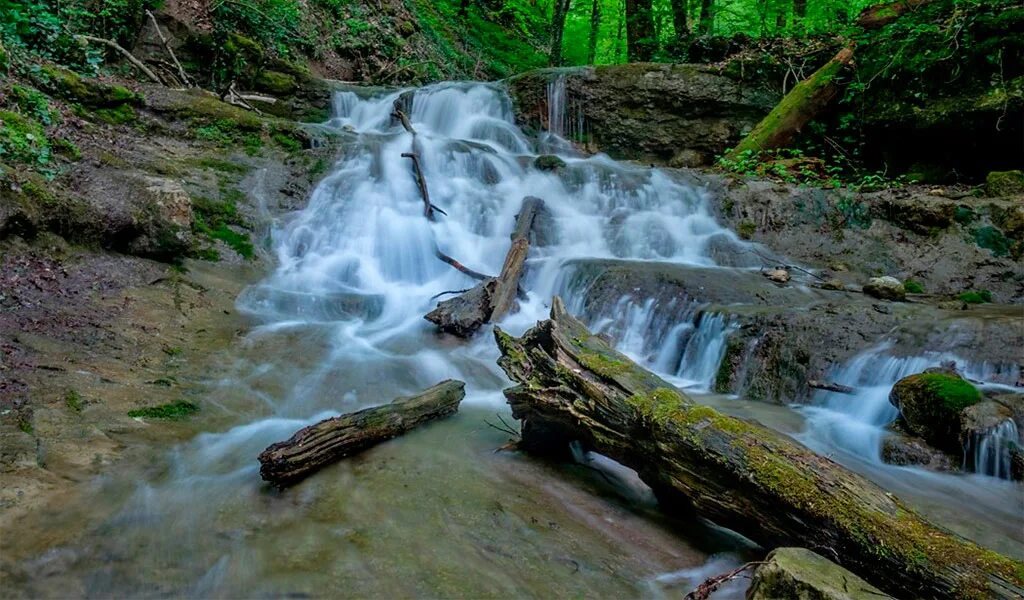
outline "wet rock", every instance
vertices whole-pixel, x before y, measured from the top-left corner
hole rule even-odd
[[[995,171],[991,172],[987,175],[985,184],[987,195],[995,197],[1000,197],[1024,194],[1024,171],[1018,170],[1011,170],[1009,171]]]
[[[994,401],[982,401],[963,410],[961,414],[960,440],[966,446],[983,437],[1001,424],[1008,420],[1013,420],[1013,413],[1009,407]]]
[[[906,429],[937,448],[952,453],[958,453],[962,447],[961,442],[962,412],[981,401],[981,393],[969,382],[954,374],[944,373],[919,373],[902,379],[895,384],[890,394],[889,401],[900,410],[902,421]]]
[[[766,271],[763,273],[765,277],[771,281],[778,283],[787,283],[790,279],[790,275],[789,271],[783,268],[778,268]]]
[[[554,155],[541,155],[534,160],[533,165],[536,169],[543,171],[554,171],[565,167],[566,165],[565,161]]]
[[[766,562],[755,570],[750,587],[746,596],[747,600],[877,600],[891,597],[844,568],[807,549],[799,548],[777,548],[768,555]]]
[[[822,289],[831,290],[837,291],[845,289],[845,285],[841,280],[833,278],[834,279],[828,279],[821,284]]]
[[[897,301],[903,301],[906,297],[906,292],[902,283],[896,278],[889,276],[871,278],[868,283],[863,286],[863,292],[868,295],[881,299]]]
[[[548,111],[547,92],[549,83],[557,76],[565,77],[566,105],[572,119],[582,116],[588,136],[581,143],[589,149],[606,152],[613,157],[665,163],[687,150],[709,157],[721,154],[739,140],[743,132],[750,129],[773,108],[779,98],[771,85],[737,81],[720,73],[717,69],[700,65],[626,64],[591,67],[572,70],[548,69],[533,71],[512,78],[508,81],[518,123],[528,130],[547,129]],[[686,161],[697,160],[698,154],[687,154]]]
[[[923,439],[898,433],[893,433],[883,441],[881,453],[883,461],[889,464],[904,466],[909,465],[918,466],[937,471],[952,471],[957,470],[955,463],[949,455],[929,445]]]
[[[694,168],[708,165],[711,162],[709,156],[705,153],[697,150],[686,148],[675,154],[668,162],[668,166],[674,168]]]
[[[128,244],[128,251],[132,254],[167,260],[179,259],[190,250],[193,241],[191,229],[193,218],[191,199],[178,181],[148,177],[142,181],[134,198],[132,226],[140,233]]]

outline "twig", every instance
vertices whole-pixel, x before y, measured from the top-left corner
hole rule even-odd
[[[121,54],[133,65],[153,81],[164,86],[165,82],[153,71],[127,50],[112,40],[87,35],[75,34],[74,38],[83,41],[101,43],[115,50]]]
[[[411,152],[407,153],[402,153],[401,157],[409,158],[412,160],[415,174],[417,179],[417,184],[420,190],[424,205],[424,214],[429,221],[434,221],[434,210],[447,216],[446,212],[431,203],[425,178],[422,168],[420,164],[418,154]]]
[[[467,288],[460,290],[450,290],[441,292],[431,297],[430,300],[433,300],[440,297],[444,295],[453,294],[459,294],[464,293],[471,290],[473,288]]]
[[[756,561],[747,563],[727,573],[708,578],[695,589],[685,596],[683,600],[706,600],[723,584],[735,578],[748,569],[752,567],[764,564],[764,561]]]
[[[465,274],[475,279],[483,281],[484,280],[491,279],[491,277],[471,269],[465,266],[461,263],[453,258],[443,253],[440,249],[435,246],[435,256],[444,262],[450,265]]]
[[[487,419],[483,419],[484,423],[493,428],[499,431],[518,437],[520,435],[513,430],[509,428],[504,428],[490,423]]]
[[[182,83],[188,87],[193,87],[192,83],[190,79],[168,43],[159,26],[155,17],[151,11],[147,10],[145,12],[151,21],[156,32],[165,50],[169,55],[177,69]]]

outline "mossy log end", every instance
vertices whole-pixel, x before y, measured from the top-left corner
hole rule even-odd
[[[859,27],[867,30],[878,29],[894,21],[903,14],[916,9],[932,2],[934,0],[896,0],[898,1],[873,5],[864,8],[858,16],[856,23]]]
[[[294,484],[321,468],[395,437],[429,421],[455,414],[465,394],[463,381],[446,380],[414,396],[397,398],[391,403],[324,420],[299,430],[289,440],[271,445],[259,455],[261,478],[281,488]]]
[[[805,125],[825,108],[838,93],[839,87],[836,82],[837,76],[853,61],[854,49],[852,44],[841,50],[827,63],[807,78],[799,82],[754,129],[729,152],[728,156],[734,157],[746,151],[763,151],[786,147]]]
[[[504,391],[515,418],[522,420],[522,448],[536,452],[562,452],[572,439],[633,469],[654,489],[665,510],[690,509],[767,547],[798,546],[815,549],[897,597],[932,598],[1019,598],[1024,592],[1024,564],[988,550],[934,526],[878,486],[779,433],[752,422],[723,415],[693,401],[661,379],[633,363],[567,313],[560,299],[554,298],[550,320],[541,322],[518,339],[494,329],[501,354],[498,363],[517,385]]]

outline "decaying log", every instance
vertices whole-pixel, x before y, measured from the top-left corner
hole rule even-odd
[[[856,390],[855,388],[833,382],[829,382],[813,380],[809,380],[807,383],[810,388],[823,390],[845,394],[855,394]]]
[[[853,61],[854,49],[852,44],[841,50],[827,63],[807,78],[798,83],[754,129],[726,155],[733,158],[746,151],[763,151],[786,147],[808,122],[816,116],[838,94],[839,88],[836,82],[837,76]]]
[[[856,24],[863,29],[878,29],[894,21],[905,13],[930,3],[934,0],[896,0],[898,1],[868,6],[863,9],[857,19]]]
[[[522,421],[522,449],[535,452],[564,453],[572,439],[635,470],[654,489],[664,510],[693,510],[722,526],[730,528],[766,547],[801,546],[820,552],[898,598],[1019,598],[1024,592],[1024,564],[985,549],[929,523],[882,488],[785,436],[757,423],[723,415],[710,407],[699,405],[666,382],[621,355],[568,314],[560,298],[554,298],[550,317],[517,339],[495,327],[495,336],[502,355],[498,363],[517,385],[504,391],[514,417]]]
[[[392,113],[392,117],[399,120],[405,130],[412,135],[416,135],[416,132],[411,123],[407,115],[398,106],[399,102],[395,101],[395,107]]]
[[[456,412],[463,397],[465,384],[460,381],[446,380],[414,396],[399,398],[390,403],[331,418],[301,429],[286,441],[272,444],[259,455],[261,478],[281,488],[294,484],[321,468],[395,437],[429,421],[448,416]]]
[[[525,197],[511,235],[512,243],[505,259],[502,270],[498,277],[487,277],[479,284],[461,295],[439,303],[436,308],[423,317],[436,325],[440,330],[462,337],[470,337],[485,323],[499,320],[514,308],[519,292],[519,283],[525,268],[525,261],[529,252],[529,237],[534,220],[543,206],[543,201],[534,197]]]

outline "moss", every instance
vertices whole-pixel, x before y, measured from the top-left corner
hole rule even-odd
[[[297,152],[303,150],[303,143],[294,137],[284,132],[280,132],[273,134],[272,139],[280,146],[288,152]]]
[[[734,369],[740,364],[745,347],[744,341],[738,336],[730,336],[727,341],[725,352],[716,372],[713,390],[717,393],[732,393]]]
[[[907,280],[903,282],[904,289],[908,293],[915,294],[919,294],[924,293],[924,287],[918,282],[914,280]]]
[[[994,256],[999,257],[1007,256],[1010,252],[1013,246],[1012,241],[1008,238],[998,229],[992,226],[985,226],[972,230],[971,233],[976,244],[980,247],[991,251]]]
[[[679,415],[679,410],[688,404],[678,391],[662,387],[643,395],[635,395],[627,399],[626,403],[635,408],[644,419],[660,424],[664,424],[670,419]]]
[[[534,161],[534,167],[539,170],[544,171],[554,171],[565,167],[566,163],[560,157],[553,155],[540,155]]]
[[[30,418],[23,416],[19,416],[17,424],[18,428],[23,432],[30,435],[34,435],[34,428],[30,419]]]
[[[973,290],[961,293],[958,297],[959,300],[967,304],[975,304],[992,303],[992,296],[990,291],[986,290],[978,290],[976,291]]]
[[[72,389],[67,392],[65,396],[65,403],[73,412],[80,413],[84,407],[85,403],[82,397],[77,391]]]
[[[126,104],[141,104],[143,97],[122,86],[106,84],[93,79],[84,78],[72,71],[51,65],[42,65],[35,77],[35,82],[40,88],[52,94],[68,101],[78,103],[91,108],[112,108]]]
[[[65,138],[55,137],[50,141],[54,152],[70,161],[77,161],[81,159],[82,155],[80,149],[72,141]]]
[[[287,74],[275,71],[265,70],[260,73],[255,79],[254,86],[257,90],[271,94],[281,96],[285,96],[293,94],[298,88],[295,78]]]
[[[197,412],[200,408],[195,404],[185,400],[180,400],[175,402],[147,408],[132,410],[127,413],[129,417],[171,420],[178,420],[183,419]]]
[[[136,116],[134,109],[126,104],[111,108],[99,108],[93,111],[93,115],[100,121],[113,125],[117,125],[135,122]]]
[[[739,237],[745,240],[750,240],[756,231],[756,224],[749,220],[745,220],[738,225],[737,230]]]
[[[953,453],[961,451],[960,433],[961,419],[960,414],[966,408],[981,401],[982,395],[972,384],[954,374],[925,372],[907,377],[896,383],[891,393],[892,400],[898,407],[906,427],[910,432],[922,438],[934,447]]]
[[[604,377],[609,378],[613,378],[631,370],[632,365],[628,362],[606,356],[602,353],[585,348],[581,348],[578,357],[580,364],[587,369]]]
[[[987,175],[985,184],[987,195],[994,196],[1010,196],[1024,194],[1024,171],[1018,170],[1012,170],[1010,171],[997,171],[991,172]]]
[[[6,111],[0,111],[0,160],[27,164],[35,168],[45,167],[51,160],[51,145],[41,124],[34,119],[17,113]]]

